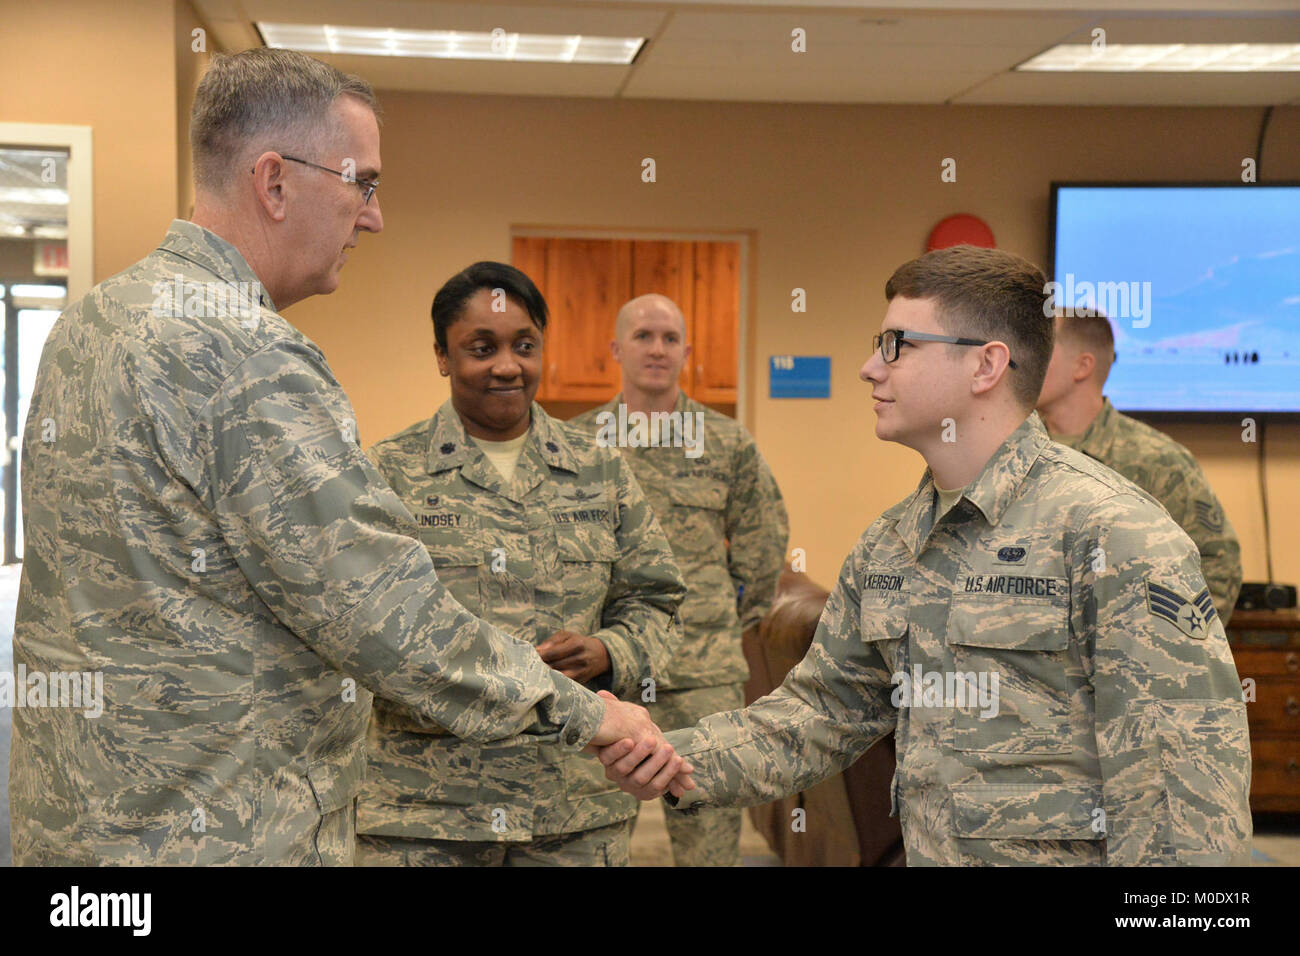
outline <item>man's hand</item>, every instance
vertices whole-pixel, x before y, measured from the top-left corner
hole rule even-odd
[[[560,629],[536,647],[544,663],[576,682],[585,683],[610,669],[611,663],[607,649],[601,640]]]
[[[606,768],[606,777],[640,800],[656,799],[667,790],[679,797],[695,785],[690,777],[693,767],[674,752],[643,707],[621,701],[605,690],[598,694],[606,703],[606,711],[598,732],[586,749],[599,757]]]

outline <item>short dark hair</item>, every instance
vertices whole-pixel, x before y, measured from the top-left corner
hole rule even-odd
[[[1041,391],[1054,346],[1054,322],[1050,308],[1045,309],[1047,283],[1043,272],[1029,261],[1008,252],[963,244],[929,252],[900,266],[886,283],[885,298],[935,299],[937,320],[949,334],[1005,342],[1018,369],[1008,370],[1014,395],[1023,407],[1033,409]]]
[[[1111,367],[1116,358],[1113,329],[1106,315],[1097,310],[1084,308],[1074,308],[1058,312],[1062,336],[1093,355],[1102,384],[1106,381]]]
[[[549,313],[544,297],[530,278],[520,270],[508,264],[492,261],[481,261],[473,264],[447,280],[434,296],[431,312],[437,346],[445,353],[447,346],[447,329],[461,317],[468,301],[481,289],[500,290],[524,309],[540,332],[545,330]]]
[[[231,55],[216,54],[198,85],[191,113],[190,140],[193,152],[194,178],[198,186],[219,191],[227,185],[233,170],[249,147],[301,148],[326,130],[332,105],[342,94],[358,98],[379,117],[379,105],[369,83],[301,52],[284,49],[255,48]]]

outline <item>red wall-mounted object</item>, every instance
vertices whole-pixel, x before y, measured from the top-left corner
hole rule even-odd
[[[982,219],[969,214],[957,214],[941,220],[931,232],[927,241],[927,251],[946,248],[964,243],[985,248],[997,248],[992,230]]]

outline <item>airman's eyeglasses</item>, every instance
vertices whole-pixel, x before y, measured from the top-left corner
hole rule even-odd
[[[281,154],[283,159],[291,161],[305,165],[340,176],[344,181],[356,184],[363,194],[363,203],[368,204],[379,184],[378,180],[368,180],[358,179],[353,175],[288,155]]]
[[[982,346],[990,343],[986,341],[960,337],[938,335],[895,329],[889,329],[873,337],[873,350],[878,348],[885,363],[892,363],[898,359],[900,341],[923,341],[972,346]],[[1017,369],[1016,363],[1009,359],[1008,364],[1011,369]]]

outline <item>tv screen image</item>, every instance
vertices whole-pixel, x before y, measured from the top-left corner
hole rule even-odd
[[[1053,184],[1052,278],[1058,307],[1093,307],[1108,315],[1115,333],[1117,358],[1104,389],[1114,405],[1122,411],[1193,412],[1300,412],[1300,185],[1131,185]]]

